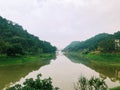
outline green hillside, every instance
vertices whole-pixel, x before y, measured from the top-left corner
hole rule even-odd
[[[73,42],[66,47],[65,47],[63,51],[69,51],[67,52],[72,51],[79,51],[86,52],[93,51],[108,52],[119,52],[120,51],[119,48],[120,48],[118,44],[116,48],[115,47],[115,40],[120,40],[120,32],[119,31],[113,34],[109,34],[105,33],[99,34],[91,38],[81,42],[79,40],[76,44],[76,42]]]
[[[54,53],[56,51],[56,47],[51,45],[49,42],[40,40],[39,38],[33,35],[28,33],[27,30],[24,30],[23,27],[15,23],[4,18],[0,16],[0,55],[16,56],[17,55],[29,55],[44,53]]]

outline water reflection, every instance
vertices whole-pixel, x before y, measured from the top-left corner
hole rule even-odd
[[[32,70],[37,70],[42,66],[48,64],[49,64],[49,60],[44,60],[46,61],[41,62],[41,60],[39,61],[38,59],[38,61],[26,63],[25,64],[17,65],[2,66],[0,66],[0,90],[1,90],[5,87],[9,85],[10,83],[14,83],[19,80],[20,80],[21,77],[25,77],[28,73],[34,71]]]
[[[91,62],[87,60],[80,60],[82,59],[71,55],[67,55],[67,56],[72,62],[77,63],[81,63],[85,65],[99,73],[99,76],[104,79],[105,79],[109,86],[110,87],[112,87],[120,85],[119,81],[120,83],[120,66],[116,66],[106,65],[98,63]],[[116,82],[114,83],[110,84],[112,83],[110,82]]]
[[[61,53],[58,53],[58,55],[56,59],[55,60],[51,60],[51,63],[48,65],[42,67],[37,70],[30,73],[26,76],[27,77],[21,78],[21,80],[17,83],[21,83],[24,82],[26,78],[36,78],[37,74],[41,73],[43,74],[43,78],[47,78],[50,77],[54,80],[51,81],[53,81],[53,85],[60,88],[60,90],[74,90],[74,83],[76,83],[78,79],[81,75],[83,75],[88,78],[90,78],[92,76],[99,77],[103,77],[108,85],[110,86],[108,87],[114,87],[119,85],[119,82],[113,82],[103,73],[102,72],[103,70],[104,72],[104,70],[97,68],[98,69],[94,69],[93,70],[94,66],[90,67],[89,65],[87,66],[83,64],[79,63],[74,63],[68,58]],[[101,72],[100,73],[98,73],[100,69]]]
[[[115,82],[116,81],[120,81],[120,67],[118,66],[108,66],[100,65],[96,65],[91,63],[91,65],[89,65],[89,66],[98,72],[104,75],[105,76],[110,78],[111,80],[111,81]]]

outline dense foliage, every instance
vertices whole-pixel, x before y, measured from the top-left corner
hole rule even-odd
[[[108,88],[103,79],[102,81],[100,78],[97,78],[93,77],[89,80],[84,77],[82,77],[78,80],[77,85],[76,83],[74,87],[75,89],[76,90],[108,90]]]
[[[52,46],[49,42],[45,41],[39,40],[39,38],[31,34],[30,34],[19,25],[11,21],[7,20],[4,18],[0,17],[0,55],[4,55],[2,54],[10,56],[17,55],[30,54],[45,53],[52,53],[56,51],[56,47]]]
[[[113,34],[107,34],[105,33],[99,34],[85,41],[79,42],[81,41],[77,41],[73,42],[70,44],[65,48],[64,49],[63,51],[81,51],[85,52],[94,51],[109,52],[120,52],[120,45],[118,45],[118,48],[115,48],[115,40],[120,40],[120,32],[119,31]]]
[[[54,88],[52,84],[51,78],[45,79],[41,79],[41,74],[40,74],[36,77],[38,78],[34,80],[33,78],[27,79],[26,80],[23,84],[24,85],[17,84],[14,86],[7,89],[8,90],[58,90],[58,88],[56,87]]]

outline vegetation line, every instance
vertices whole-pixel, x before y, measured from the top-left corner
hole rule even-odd
[[[55,54],[41,54],[39,55],[34,55],[34,56],[32,55],[28,55],[16,57],[11,57],[1,56],[0,59],[0,66],[4,66],[13,65],[19,65],[27,63],[31,63],[39,61],[44,62],[44,61],[48,62],[48,60],[50,60],[56,57]]]

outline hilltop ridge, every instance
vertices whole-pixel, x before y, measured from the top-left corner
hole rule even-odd
[[[18,24],[4,18],[0,16],[0,55],[6,55],[11,56],[12,54],[12,56],[16,55],[31,54],[50,53],[54,53],[56,51],[56,47],[51,45],[49,42],[40,40],[38,37],[31,34],[26,31],[28,30],[24,30],[22,26],[18,25]]]
[[[84,52],[82,51],[88,52],[98,50],[96,51],[105,52],[119,52],[120,50],[120,45],[119,47],[120,43],[120,31],[117,32],[113,34],[102,33],[90,38],[91,39],[84,40],[86,41],[80,41],[82,42],[79,41],[75,42],[73,41],[72,43],[65,47],[63,51],[69,51],[67,52],[72,51],[79,51]],[[115,43],[115,40],[118,40],[118,43]]]

